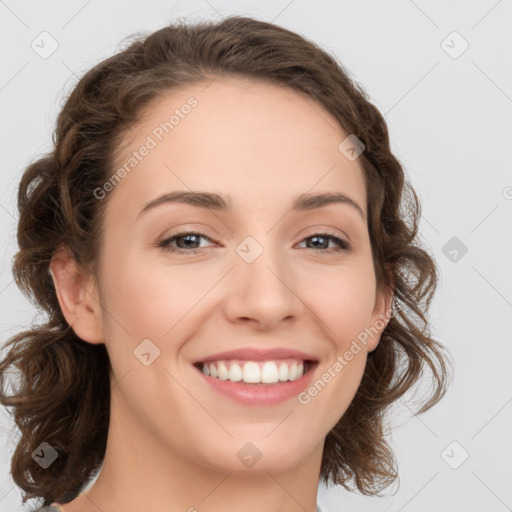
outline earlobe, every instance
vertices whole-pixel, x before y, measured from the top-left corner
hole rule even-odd
[[[85,341],[96,344],[104,342],[101,319],[101,307],[94,277],[81,270],[68,249],[60,248],[53,256],[49,267],[49,271],[52,277],[60,307],[65,318],[77,336]]]

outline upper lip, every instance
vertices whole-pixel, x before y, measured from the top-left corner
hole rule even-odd
[[[290,358],[307,361],[315,361],[317,360],[313,355],[293,349],[282,347],[278,347],[270,349],[246,348],[242,348],[229,351],[220,352],[203,357],[194,361],[193,364],[223,360],[233,360],[235,359],[251,361],[264,361]]]

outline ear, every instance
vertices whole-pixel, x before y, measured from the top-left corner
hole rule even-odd
[[[369,353],[376,349],[380,340],[382,333],[386,327],[392,315],[392,307],[394,296],[393,290],[387,288],[377,292],[374,308],[371,317],[371,321],[369,329],[370,335],[368,336],[366,345]]]
[[[101,313],[102,311],[95,279],[93,275],[87,274],[80,269],[69,249],[65,248],[59,248],[52,258],[49,268],[54,284],[58,300],[65,319],[79,338],[90,343],[97,344],[104,342]]]

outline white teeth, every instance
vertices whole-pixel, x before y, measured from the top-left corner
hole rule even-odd
[[[249,383],[257,383],[261,382],[261,372],[260,368],[258,364],[254,362],[245,362],[243,369],[243,381]]]
[[[236,363],[235,363],[230,366],[229,373],[229,380],[235,382],[242,380],[243,376],[242,370],[240,366]]]
[[[278,382],[279,378],[277,366],[274,362],[265,362],[261,370],[261,383],[273,383]]]
[[[223,380],[228,380],[229,376],[229,372],[225,364],[221,361],[218,365],[218,374],[220,379]]]
[[[233,382],[237,382],[242,381],[246,383],[256,384],[260,383],[271,384],[280,382],[293,381],[300,378],[304,373],[304,362],[299,360],[287,359],[288,360],[259,362],[251,361],[220,361],[204,363],[202,369],[204,374],[224,381],[229,380]]]
[[[295,380],[297,375],[297,365],[296,363],[292,363],[292,364],[289,368],[289,380]]]
[[[218,377],[218,373],[217,368],[215,364],[211,364],[209,365],[210,375],[213,377]]]
[[[288,368],[287,364],[283,362],[283,363],[280,364],[279,369],[279,380],[282,381],[287,381],[288,379]]]

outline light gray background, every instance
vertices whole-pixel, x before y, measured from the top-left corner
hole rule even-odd
[[[369,498],[340,489],[320,489],[319,502],[325,511],[473,511],[500,512],[512,509],[512,402],[511,369],[512,285],[512,223],[511,122],[512,118],[511,33],[512,8],[510,0],[468,1],[307,1],[302,0],[244,1],[197,0],[191,1],[45,1],[0,1],[0,36],[2,52],[0,91],[2,122],[0,182],[0,301],[0,345],[31,322],[36,311],[14,285],[9,267],[15,250],[15,194],[21,171],[27,163],[48,148],[56,114],[78,76],[105,57],[110,56],[124,37],[139,31],[154,31],[180,15],[192,19],[224,17],[233,13],[251,15],[293,29],[335,53],[368,92],[387,120],[393,148],[422,200],[421,238],[437,259],[442,277],[430,317],[434,336],[446,344],[455,358],[455,381],[445,399],[430,412],[414,418],[405,404],[398,404],[392,416],[392,442],[400,469],[400,484],[388,489],[384,498]],[[6,409],[0,411],[0,449],[0,511],[21,511],[21,494],[9,477],[9,465],[16,435]],[[48,59],[42,59],[30,46],[42,31],[48,31],[60,46]],[[466,254],[453,247],[445,245],[454,237],[468,248]],[[453,58],[464,46],[459,36],[448,36],[455,31],[470,45],[465,52]],[[470,456],[457,470],[449,466],[459,464],[465,450]]]

